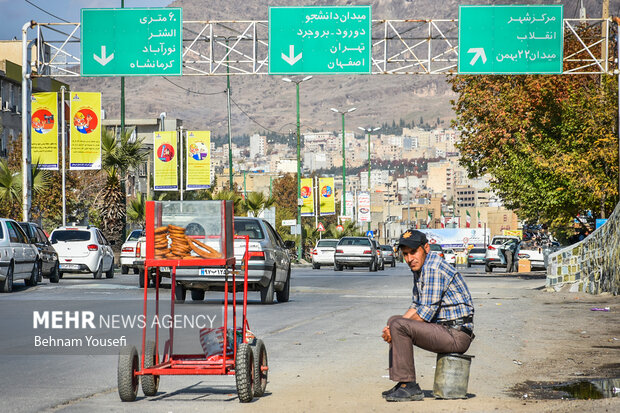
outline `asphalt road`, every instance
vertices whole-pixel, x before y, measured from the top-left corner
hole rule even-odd
[[[56,285],[46,281],[35,287],[15,286],[15,293],[0,295],[1,322],[0,361],[2,365],[0,411],[22,412],[47,411],[181,411],[198,410],[227,411],[248,410],[237,401],[234,377],[181,376],[161,378],[158,396],[146,399],[140,392],[136,403],[121,403],[116,392],[117,356],[93,350],[88,354],[49,355],[54,349],[33,350],[32,311],[42,306],[99,312],[118,313],[141,311],[144,290],[137,288],[137,275],[121,275],[117,272],[114,279],[95,280],[89,277],[66,276]],[[291,301],[283,304],[261,305],[258,292],[250,293],[248,315],[250,329],[266,342],[270,367],[270,378],[266,397],[251,403],[253,411],[262,411],[261,407],[286,399],[290,386],[304,386],[324,374],[352,375],[361,374],[383,387],[390,388],[390,382],[386,378],[386,347],[379,338],[381,329],[391,315],[404,313],[410,302],[411,274],[403,263],[374,274],[362,269],[335,272],[331,269],[295,268],[292,273]],[[511,334],[494,334],[498,331],[517,331],[526,309],[516,303],[518,298],[544,284],[544,278],[506,277],[502,274],[484,274],[484,266],[460,269],[465,275],[476,304],[476,323],[485,326],[483,335],[493,335],[493,344],[477,339],[470,350],[479,354],[499,348],[517,358],[519,345]],[[503,388],[497,381],[516,366],[511,363],[501,366],[493,365],[493,361],[480,359],[477,368],[486,370],[484,375],[470,379],[470,389],[492,397],[503,397]],[[192,303],[188,295],[187,303],[177,307],[177,313],[198,314],[210,311],[221,315],[223,293],[209,292],[203,303]],[[420,372],[423,388],[432,388],[434,354],[422,352]],[[198,335],[193,331],[181,340],[181,350],[200,352]],[[139,329],[132,329],[126,340],[139,347]],[[169,289],[164,288],[161,295],[169,297]],[[162,306],[168,305],[162,297]]]

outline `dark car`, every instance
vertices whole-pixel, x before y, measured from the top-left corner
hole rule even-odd
[[[28,222],[20,222],[19,224],[26,234],[31,244],[35,245],[38,251],[39,265],[41,271],[40,275],[49,279],[51,283],[58,283],[60,278],[58,254],[56,252],[44,231],[36,224]]]
[[[473,248],[469,251],[468,256],[467,263],[467,267],[470,267],[475,264],[484,265],[486,262],[485,258],[486,250],[485,248]]]

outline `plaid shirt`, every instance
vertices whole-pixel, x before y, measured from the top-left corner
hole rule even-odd
[[[436,253],[430,251],[420,271],[413,272],[414,280],[411,308],[416,309],[417,314],[425,321],[434,323],[459,319],[474,314],[474,307],[470,293],[461,274]],[[473,322],[462,325],[473,331]]]

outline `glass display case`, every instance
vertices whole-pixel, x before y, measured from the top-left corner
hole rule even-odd
[[[220,260],[234,259],[233,206],[233,201],[214,200],[210,201],[146,201],[146,224],[147,260],[175,260],[180,265],[192,265],[192,261],[203,259]]]

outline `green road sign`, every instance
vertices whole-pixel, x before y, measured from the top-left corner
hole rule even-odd
[[[269,7],[269,74],[369,74],[371,70],[371,6],[313,6],[311,7]]]
[[[182,8],[124,8],[122,9],[81,9],[81,76],[159,76],[182,75]]]
[[[563,50],[563,5],[547,6],[528,5],[526,6],[459,6],[459,59],[458,70],[460,74],[562,74]]]

